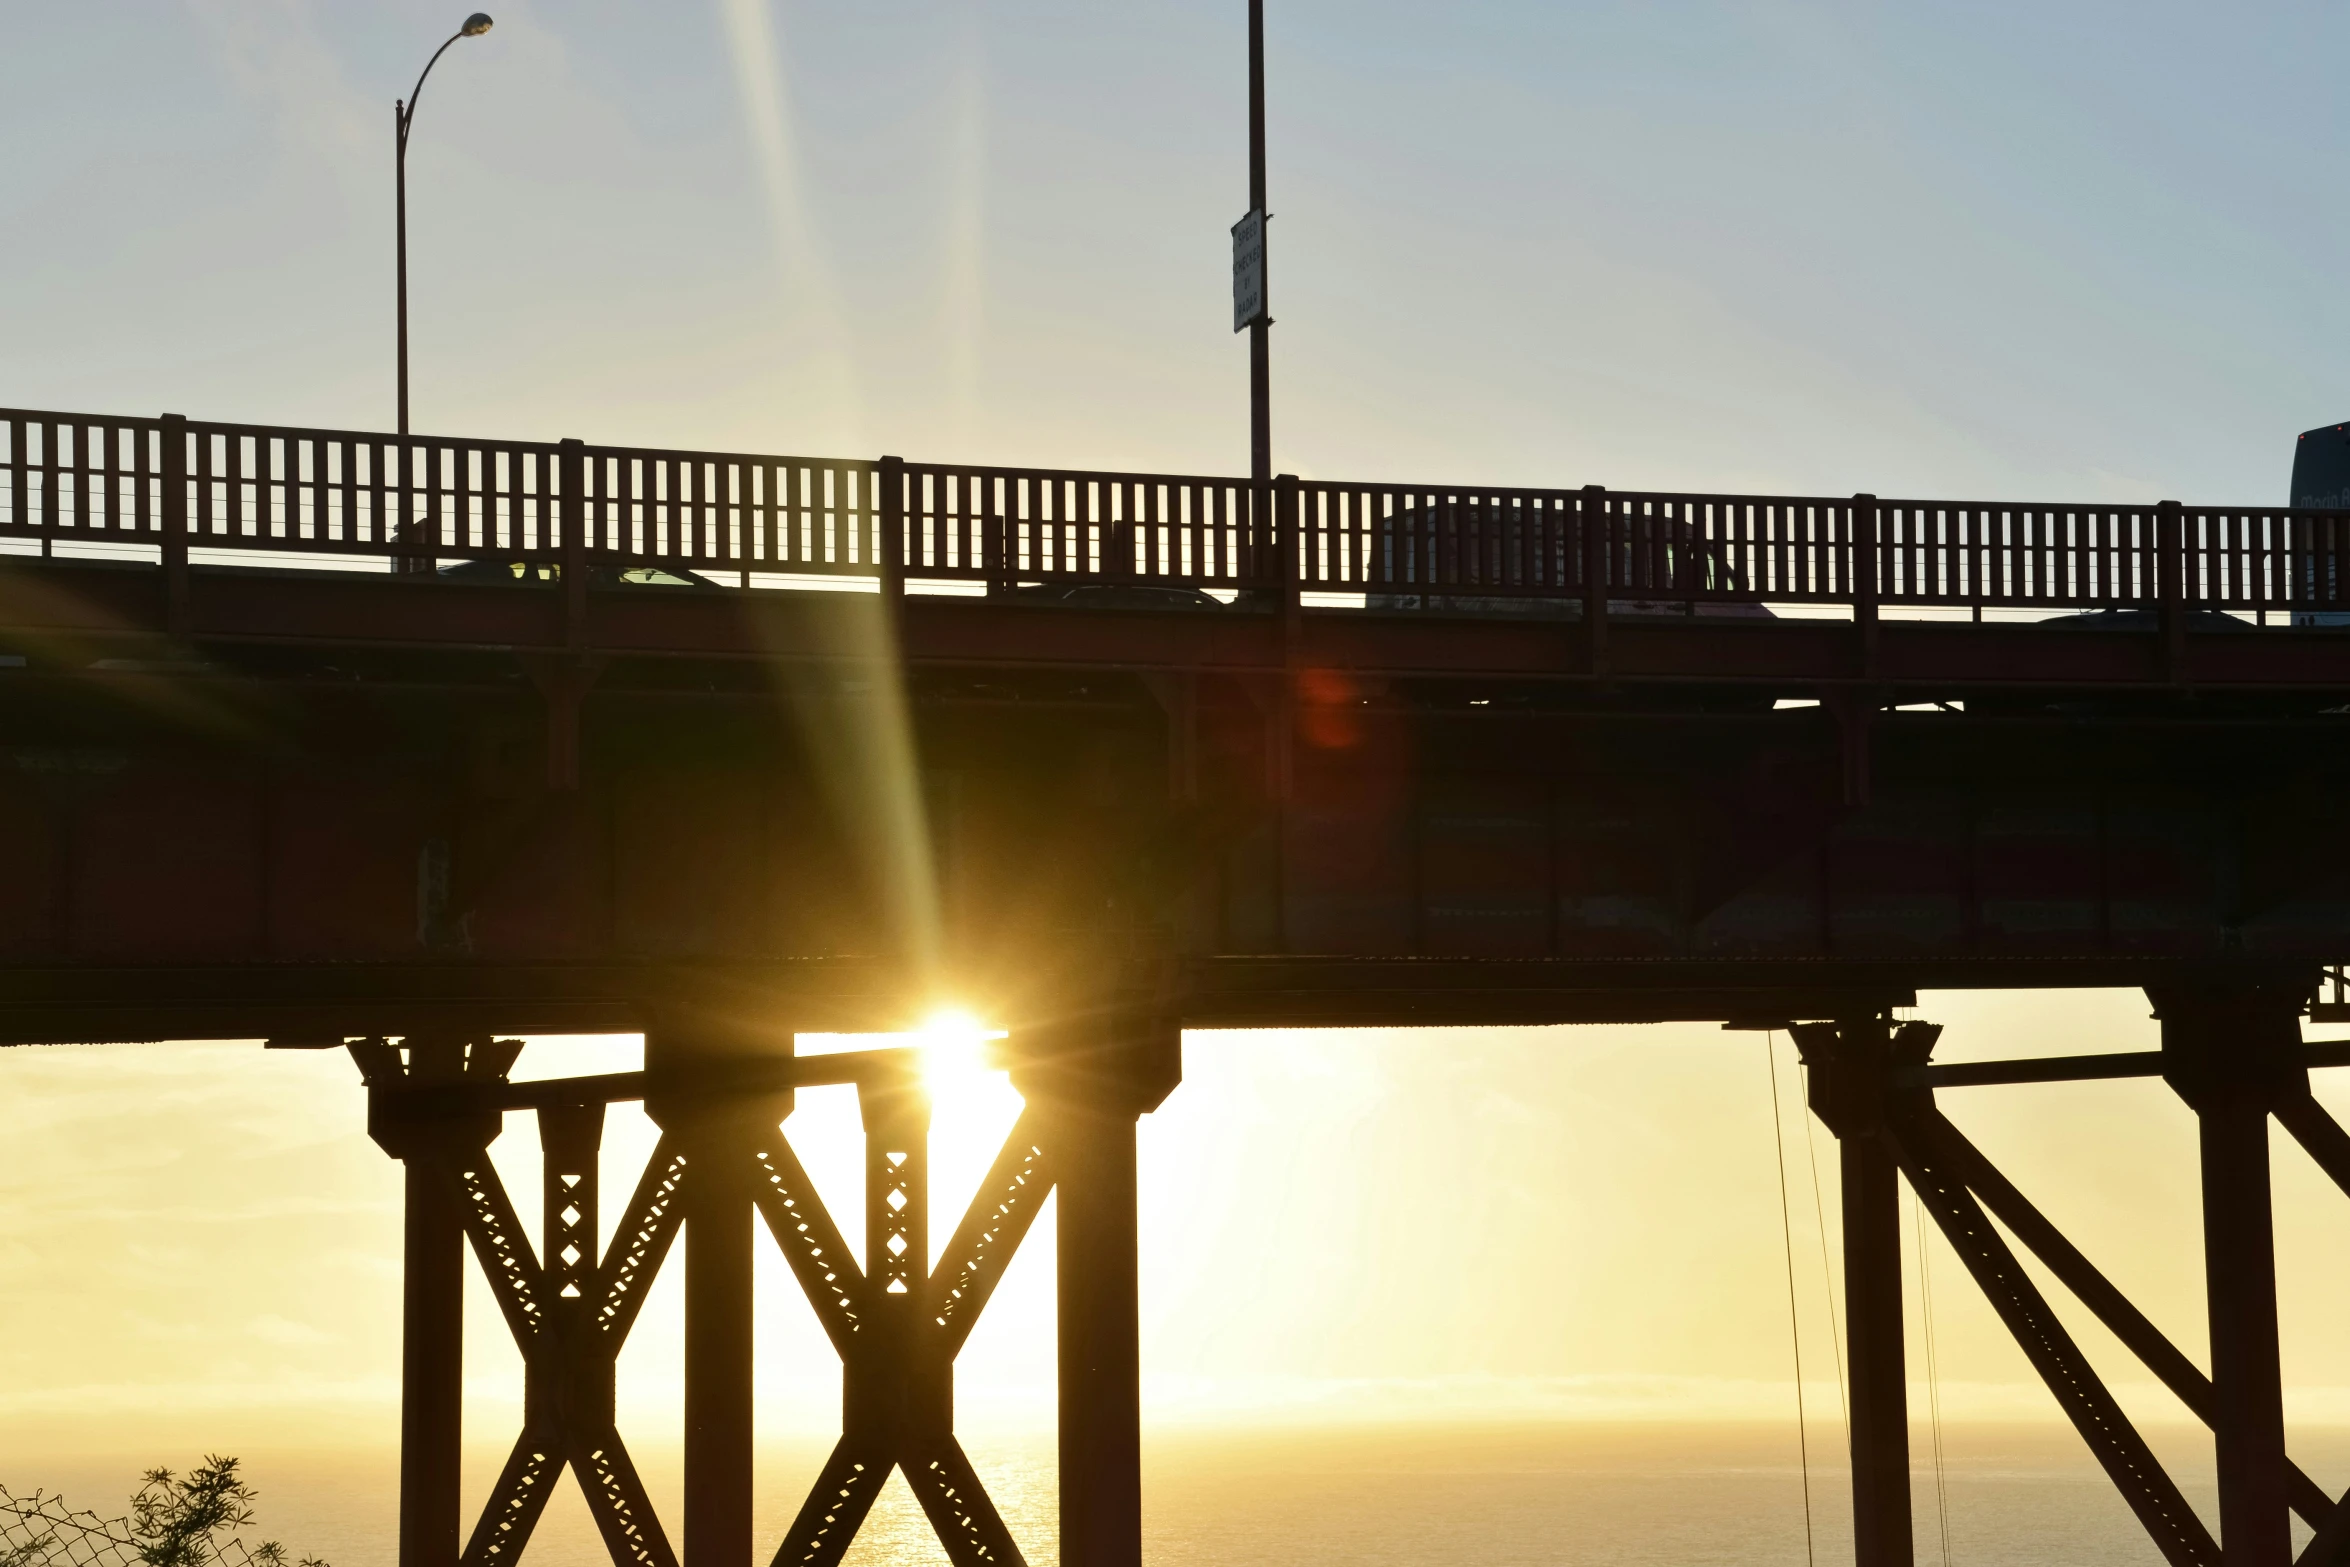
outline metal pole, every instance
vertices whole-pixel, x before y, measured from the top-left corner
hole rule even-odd
[[[405,198],[405,152],[408,118],[404,101],[395,100],[396,267],[397,403],[397,432],[402,435],[409,433],[409,380]]]
[[[397,351],[397,427],[400,435],[409,433],[407,290],[405,227],[405,149],[416,103],[427,78],[443,53],[461,38],[482,36],[492,28],[492,18],[479,11],[468,16],[459,29],[432,54],[406,101],[395,100],[396,283]]]
[[[1250,328],[1251,364],[1251,397],[1252,481],[1262,489],[1273,477],[1270,430],[1269,389],[1269,236],[1264,269],[1267,278],[1266,307]],[[1266,204],[1263,19],[1263,0],[1249,0],[1249,71],[1250,211],[1264,213]]]

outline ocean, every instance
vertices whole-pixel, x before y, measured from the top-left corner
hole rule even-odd
[[[1189,1429],[1155,1434],[1146,1451],[1146,1559],[1158,1567],[1403,1567],[1709,1567],[1787,1567],[1851,1561],[1846,1474],[1830,1455],[1813,1454],[1811,1538],[1807,1552],[1803,1472],[1784,1427],[1583,1424]],[[1960,1424],[1947,1429],[1939,1474],[1924,1430],[1918,1433],[1913,1489],[1920,1566],[2133,1567],[2161,1560],[2068,1428]],[[394,1567],[391,1454],[311,1451],[245,1453],[246,1470],[261,1492],[259,1527],[246,1532],[344,1567]],[[1049,1437],[972,1442],[971,1454],[1032,1564],[1053,1567],[1054,1490]],[[946,1561],[902,1480],[894,1479],[847,1561],[859,1567],[909,1567]],[[46,1477],[39,1454],[12,1453],[1,1481],[64,1491],[75,1505],[116,1512],[140,1461],[57,1460]],[[777,1444],[760,1451],[762,1553],[771,1550],[825,1452],[819,1444]],[[583,1567],[606,1560],[585,1507],[566,1481],[524,1559],[550,1567]],[[2206,1438],[2183,1428],[2148,1433],[2207,1521],[2213,1520]],[[2350,1465],[2350,1432],[2299,1433],[2296,1456],[2319,1480],[2339,1488]],[[673,1451],[639,1455],[659,1510],[675,1529],[677,1470]],[[468,1503],[474,1506],[501,1456],[484,1449],[469,1462]]]

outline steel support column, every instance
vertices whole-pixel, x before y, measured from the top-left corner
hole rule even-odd
[[[1136,1120],[1160,1103],[1180,1079],[1180,1028],[1172,1020],[1128,1015],[1027,1043],[1014,1081],[1048,1117],[1057,1193],[1060,1559],[1068,1567],[1139,1567],[1141,1560],[1136,1174]]]
[[[1063,1560],[1086,1567],[1132,1567],[1140,1562],[1139,1367],[1134,1114],[1072,1106],[1059,1109],[1052,1141],[1058,1177],[1057,1268],[1061,1548]]]
[[[514,1055],[507,1047],[459,1038],[413,1038],[406,1041],[406,1060],[387,1040],[368,1040],[352,1048],[370,1092],[369,1134],[404,1167],[402,1318],[402,1382],[398,1567],[452,1567],[459,1560],[463,1313],[466,1241],[464,1204],[446,1174],[445,1163],[457,1149],[484,1147],[500,1130],[495,1114],[419,1119],[400,1114],[394,1095],[401,1089],[501,1080]]]
[[[2308,1094],[2306,1067],[2300,1059],[2299,995],[2287,987],[2247,987],[2223,991],[2150,990],[2161,1024],[2166,1078],[2198,1115],[2204,1242],[2213,1393],[2212,1399],[2222,1550],[2229,1567],[2285,1567],[2293,1558],[2288,1511],[2289,1471],[2284,1442],[2267,1119],[2277,1105]]]
[[[463,1312],[465,1252],[463,1213],[456,1194],[439,1170],[421,1159],[404,1163],[402,1314],[402,1396],[400,1426],[398,1567],[452,1567],[459,1555]]]
[[[1897,1165],[1883,1142],[1875,1137],[1852,1137],[1840,1141],[1848,1373],[1850,1393],[1856,1560],[1860,1567],[1907,1567],[1913,1558],[1903,1317],[1902,1260]]]
[[[747,1567],[753,1550],[753,1155],[789,1109],[789,1094],[752,1097],[730,1089],[729,1075],[747,1059],[789,1052],[788,1036],[750,1039],[696,1020],[647,1033],[647,1110],[685,1147],[688,1173],[684,1189],[684,1476],[681,1555],[684,1567]]]
[[[2198,1113],[2205,1261],[2214,1394],[2216,1462],[2223,1550],[2232,1567],[2282,1567],[2291,1560],[2288,1515],[2266,1115],[2258,1106],[2237,1105]]]
[[[683,1559],[687,1567],[744,1567],[752,1552],[752,1214],[747,1188],[722,1168],[729,1162],[710,1139],[696,1139],[685,1203],[684,1465]]]
[[[1796,1026],[1792,1032],[1807,1067],[1811,1108],[1839,1139],[1856,1567],[1911,1567],[1913,1559],[1903,1319],[1902,1257],[1897,1154],[1884,1120],[1891,1063],[1892,1026],[1887,1018],[1872,1015]]]

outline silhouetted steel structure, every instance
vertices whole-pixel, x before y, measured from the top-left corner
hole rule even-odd
[[[682,1234],[687,1318],[685,1563],[737,1567],[749,1557],[753,1214],[781,1248],[845,1366],[842,1443],[776,1560],[836,1561],[891,1467],[902,1467],[958,1563],[1019,1559],[953,1435],[955,1353],[1048,1192],[1058,1193],[1062,1560],[1091,1567],[1139,1558],[1133,1130],[1178,1080],[1181,1027],[1694,1019],[1793,1029],[1842,1157],[1859,1558],[1871,1567],[1910,1560],[1896,1185],[1908,1179],[2169,1561],[2273,1567],[2290,1559],[2289,1511],[2317,1530],[2301,1561],[2345,1561],[2350,1515],[2284,1456],[2264,1136],[2272,1116],[2350,1186],[2350,1140],[2308,1096],[2306,1071],[2346,1057],[2299,1042],[2299,1017],[2349,1015],[2350,889],[2329,838],[2350,783],[2350,637],[2290,620],[2332,609],[2349,513],[2272,508],[2052,505],[1243,480],[696,453],[0,411],[0,716],[0,1040],[244,1037],[353,1050],[367,1079],[373,1133],[408,1175],[402,1548],[405,1567],[511,1559],[564,1466],[579,1474],[617,1561],[672,1560],[613,1421],[612,1368],[646,1286]],[[2161,1074],[2200,1120],[2211,1332],[2207,1365],[2167,1340],[1939,1111],[1936,1093],[1970,1084]],[[923,1089],[904,1050],[798,1057],[795,1032],[894,1030],[950,995],[999,1021],[1027,1113],[931,1266]],[[1941,1066],[1931,1025],[1893,1018],[1924,987],[2144,986],[2163,1021],[2159,1054]],[[2017,1260],[2020,1242],[2216,1433],[2221,1503],[2215,1544]],[[525,1424],[492,1503],[466,1533],[455,1490],[461,1286],[469,1239],[527,1363]],[[795,1090],[854,1082],[869,1148],[862,1226],[825,1211],[786,1136]],[[600,1256],[596,1154],[605,1105],[639,1098],[664,1133]],[[516,1035],[642,1031],[643,1073],[515,1083]],[[482,1150],[516,1112],[541,1122],[543,1242],[535,1251]]]

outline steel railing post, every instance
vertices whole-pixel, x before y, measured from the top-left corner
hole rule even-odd
[[[577,653],[586,651],[588,598],[587,513],[584,490],[586,465],[583,440],[565,439],[559,445],[560,521],[559,555],[563,597],[564,638],[566,650]]]
[[[185,635],[189,624],[186,461],[187,421],[183,415],[165,414],[160,418],[161,524],[160,554],[165,592],[164,623],[167,634],[176,637]]]
[[[1581,537],[1583,582],[1583,611],[1588,669],[1593,676],[1604,676],[1607,671],[1607,627],[1612,554],[1609,506],[1605,486],[1585,485],[1577,502]]]
[[[1281,609],[1284,619],[1284,643],[1293,643],[1302,608],[1302,594],[1306,570],[1300,483],[1296,475],[1284,474],[1275,478],[1273,533],[1277,555]]]
[[[2163,678],[2176,683],[2184,677],[2186,619],[2184,612],[2189,562],[2182,505],[2168,499],[2157,506],[2157,534],[2158,618],[2162,649]]]
[[[1859,646],[1862,678],[1874,678],[1878,668],[1879,609],[1880,573],[1878,547],[1879,506],[1876,495],[1864,492],[1854,494],[1850,515],[1850,591]]]
[[[879,460],[876,471],[879,533],[876,567],[881,592],[893,615],[903,600],[908,562],[905,509],[905,475],[903,458],[886,455]]]
[[[1277,475],[1273,485],[1273,534],[1277,560],[1282,667],[1271,722],[1271,784],[1276,801],[1287,801],[1293,788],[1297,697],[1302,658],[1302,596],[1305,570],[1300,488],[1296,475]]]

